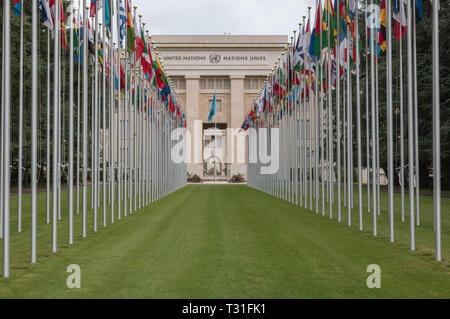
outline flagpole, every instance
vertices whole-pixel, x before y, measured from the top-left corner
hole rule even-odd
[[[121,160],[121,110],[122,112],[121,105],[121,94],[122,90],[121,85],[119,82],[118,99],[117,122],[117,143],[118,147],[117,152],[117,174],[118,182],[117,180],[118,186],[117,194],[118,208],[118,219],[121,220]],[[119,73],[120,83],[122,77],[120,67],[122,60],[122,54],[121,49],[123,44],[119,34],[119,43],[117,51],[118,53],[118,63]],[[127,34],[126,26],[124,26],[125,30],[124,29],[125,37],[125,41],[126,43],[126,38]],[[124,4],[125,16],[127,15],[126,8]],[[119,31],[120,29],[120,16],[119,18]],[[127,49],[125,43],[125,52]],[[120,6],[119,11],[120,13]],[[126,77],[125,82],[126,84]]]
[[[74,84],[73,73],[74,75],[74,65],[73,54],[74,48],[73,25],[73,18],[70,22],[70,58],[69,83],[69,174],[68,178],[69,188],[69,245],[73,244],[73,178],[73,158],[74,154],[73,146],[74,142],[73,129],[73,120],[74,94],[73,90]],[[72,17],[73,11],[73,0],[71,0],[71,9],[72,11],[70,17]]]
[[[2,178],[3,186],[3,276],[8,279],[10,275],[10,125],[11,97],[10,58],[11,49],[10,44],[10,0],[4,0],[3,7],[4,25],[3,23],[4,38],[3,80],[4,79],[3,85],[4,89],[3,102],[4,109],[3,124],[3,180]]]
[[[432,7],[432,11],[433,17],[432,21],[433,27],[432,31],[433,33],[433,49],[432,53],[433,57],[433,131],[433,164],[434,170],[433,174],[434,184],[434,208],[435,222],[436,244],[436,261],[442,261],[441,244],[441,158],[440,145],[441,147],[440,136],[440,98],[439,65],[439,0],[434,0]]]
[[[408,155],[409,163],[409,191],[410,213],[410,248],[413,252],[415,249],[415,241],[414,204],[414,147],[413,142],[414,138],[413,117],[413,91],[412,48],[412,10],[415,8],[411,8],[411,1],[407,1],[407,19],[408,23],[407,34],[407,48],[408,52],[407,56],[408,72],[408,141],[409,157]]]
[[[3,238],[3,232],[4,206],[4,202],[3,185],[4,187],[3,179],[5,175],[4,172],[4,159],[5,155],[4,148],[4,134],[5,122],[4,118],[5,112],[5,74],[3,64],[2,65],[2,99],[1,110],[2,114],[1,119],[1,138],[0,165],[1,163],[0,172],[0,238]],[[5,29],[3,26],[2,31],[2,64],[5,60],[5,40],[6,38]],[[5,25],[5,14],[3,14],[3,25]]]
[[[51,131],[50,132],[51,126],[51,106],[50,89],[51,83],[50,66],[51,62],[50,47],[50,30],[48,27],[47,32],[47,111],[47,149],[46,153],[47,157],[46,162],[47,173],[46,177],[47,191],[46,195],[47,197],[47,203],[46,220],[47,224],[50,224],[50,184],[51,168],[50,161],[51,153],[50,155],[51,149],[51,143],[50,139]]]
[[[356,114],[357,122],[357,147],[358,181],[358,199],[359,221],[359,228],[361,232],[363,230],[362,199],[362,154],[361,147],[362,143],[361,138],[361,104],[360,97],[361,99],[360,82],[360,58],[359,35],[359,9],[357,4],[355,8],[355,30],[356,52],[356,100],[357,108],[356,106],[357,116]]]
[[[388,183],[389,187],[388,192],[388,206],[390,237],[390,242],[394,242],[394,173],[393,134],[393,118],[392,75],[392,41],[391,18],[391,0],[386,0],[386,16],[387,26],[386,30],[387,36],[387,114],[388,126],[387,130],[388,148]]]
[[[94,33],[94,88],[93,86],[94,94],[94,100],[92,114],[93,112],[92,139],[92,152],[91,154],[92,158],[91,177],[92,181],[91,185],[91,195],[94,213],[93,216],[93,228],[94,232],[97,232],[98,226],[98,203],[97,192],[98,182],[97,178],[98,156],[98,137],[97,133],[98,129],[98,57],[98,25],[97,8],[95,8],[94,23],[93,29]]]
[[[369,36],[368,31],[368,22],[367,15],[368,0],[365,0],[365,6],[366,10],[365,15],[365,59],[365,67],[366,75],[365,73],[366,95],[366,154],[366,165],[367,187],[367,210],[370,214],[371,209],[370,196],[370,126],[369,121],[370,117],[369,108],[369,66],[370,52],[368,48],[368,40]]]
[[[88,149],[87,151],[88,145],[87,139],[88,135],[88,67],[89,63],[88,58],[88,20],[87,13],[89,8],[87,5],[87,0],[83,0],[83,157],[83,164],[82,162],[83,176],[82,180],[83,186],[83,200],[82,223],[82,236],[84,239],[87,235],[86,231],[87,229],[86,219],[87,217],[87,183]]]
[[[115,77],[114,73],[115,69],[114,64],[114,52],[116,43],[113,40],[113,35],[111,34],[110,51],[109,49],[110,61],[110,104],[109,113],[110,121],[108,139],[109,137],[109,154],[108,158],[110,182],[110,222],[112,225],[114,222],[114,206],[115,184],[115,171],[114,167],[115,157],[115,124],[114,126],[115,118],[115,106],[114,87]],[[120,88],[120,78],[118,81],[118,85]],[[112,33],[112,20],[111,22],[111,31]],[[118,33],[120,32],[118,28]]]
[[[328,20],[327,18],[328,30],[328,142],[329,152],[328,156],[329,172],[329,202],[330,218],[333,219],[333,198],[332,198],[334,182],[333,173],[332,152],[333,152],[332,129],[332,99],[331,78],[332,68],[331,43],[331,18],[330,7],[331,3],[329,2],[327,6],[328,8]],[[328,0],[326,1],[332,1]]]
[[[347,198],[348,226],[351,226],[352,220],[352,196],[353,188],[352,171],[353,167],[352,162],[352,135],[351,133],[353,128],[352,125],[352,75],[350,67],[350,63],[351,33],[350,26],[347,24],[346,28],[347,32],[347,48],[346,52],[347,82],[347,151],[348,155],[347,162]]]
[[[58,207],[57,202],[58,168],[58,114],[59,109],[58,104],[58,89],[59,67],[58,63],[59,59],[59,53],[58,46],[60,39],[59,37],[60,33],[60,11],[57,7],[56,1],[55,3],[55,19],[54,28],[55,32],[54,37],[54,89],[53,96],[54,102],[53,133],[53,195],[53,205],[52,234],[52,252],[56,253],[57,249],[57,219]]]
[[[20,76],[19,83],[19,123],[18,162],[18,168],[17,166],[18,174],[18,233],[22,232],[22,192],[23,170],[23,80],[24,82],[23,75],[23,33],[24,11],[24,0],[22,0],[21,6],[20,19],[20,63],[19,70]]]
[[[375,36],[374,27],[372,24],[370,27],[371,38],[370,36],[370,51],[371,51],[369,55],[371,67],[371,115],[372,143],[372,176],[373,180],[372,184],[373,208],[373,235],[377,237],[377,207],[376,178],[376,159],[375,120],[375,64],[375,52],[376,48],[374,47],[375,43]],[[372,7],[374,4],[374,0],[372,0]],[[375,12],[371,12],[372,16]]]
[[[78,57],[77,76],[77,139],[76,172],[76,211],[77,215],[79,214],[80,202],[79,194],[80,178],[80,120],[81,116],[80,111],[80,77],[81,61],[80,42],[80,38],[77,34],[78,39],[77,48]],[[78,3],[77,12],[77,31],[79,30],[80,24],[80,15],[79,11],[80,3]]]
[[[337,35],[336,60],[336,110],[337,148],[337,180],[338,214],[338,222],[341,222],[341,120],[340,116],[341,112],[340,101],[340,22],[341,18],[339,17],[340,11],[340,7],[334,9],[337,10],[336,15],[336,21]]]
[[[399,51],[400,51],[399,58],[399,70],[400,80],[399,78],[400,86],[400,167],[401,198],[401,218],[402,222],[405,222],[405,198],[404,175],[404,125],[403,102],[403,50],[402,46],[403,38],[403,34],[402,25],[404,9],[403,2],[400,2],[400,20]]]
[[[108,42],[106,35],[106,27],[107,29],[106,20],[106,0],[104,1],[103,8],[103,26],[102,30],[103,38],[102,42],[103,44],[103,64],[102,83],[103,103],[102,136],[102,157],[103,165],[102,176],[103,198],[103,227],[107,227],[107,189],[106,191],[107,183],[107,175],[106,152],[106,132],[107,128],[106,119],[106,106],[107,102],[106,93],[107,80],[106,71],[106,57],[105,53],[106,49],[106,45]]]
[[[420,181],[419,174],[420,176],[419,163],[419,148],[418,125],[418,107],[417,84],[417,57],[416,32],[416,13],[414,8],[413,13],[413,18],[412,31],[413,63],[414,103],[414,140],[415,170],[414,168],[415,173],[416,187],[415,186],[416,194],[416,225],[420,227]]]

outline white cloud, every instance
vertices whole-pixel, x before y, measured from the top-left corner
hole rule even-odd
[[[298,24],[301,20],[303,15],[307,15],[307,6],[312,5],[311,19],[314,15],[315,0],[227,0],[217,1],[211,0],[165,0],[161,1],[133,0],[133,4],[138,6],[137,13],[143,15],[142,21],[145,22],[151,34],[224,34],[225,32],[233,34],[286,34],[291,35],[293,30],[298,28]]]

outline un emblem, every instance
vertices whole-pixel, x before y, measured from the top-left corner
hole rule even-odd
[[[221,58],[220,54],[214,53],[215,54],[210,54],[209,57],[210,62],[216,64],[220,62]]]

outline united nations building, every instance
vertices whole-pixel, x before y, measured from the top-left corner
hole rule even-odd
[[[191,136],[191,145],[200,145],[190,148],[190,160],[188,166],[188,172],[196,174],[206,180],[214,178],[215,173],[218,180],[225,180],[238,173],[246,174],[245,145],[245,138],[235,136],[242,123],[243,119],[267,76],[271,71],[275,63],[288,42],[288,36],[276,35],[218,35],[211,36],[193,35],[155,35],[152,39],[155,43],[161,62],[165,67],[171,79],[181,105],[187,110],[187,127]],[[214,96],[216,92],[216,116],[211,122],[207,121]]]

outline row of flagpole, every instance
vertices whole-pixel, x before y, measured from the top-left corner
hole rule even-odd
[[[374,237],[379,234],[378,219],[381,213],[380,184],[380,147],[387,147],[388,213],[390,242],[395,242],[394,207],[394,138],[400,138],[400,161],[399,178],[401,186],[401,202],[402,222],[405,222],[405,175],[408,176],[410,239],[410,250],[416,250],[415,228],[420,225],[420,211],[417,79],[416,46],[416,22],[422,18],[422,1],[396,0],[334,1],[334,8],[331,0],[317,0],[316,5],[316,15],[312,31],[311,7],[301,23],[297,39],[296,31],[250,107],[241,128],[245,130],[251,129],[249,135],[248,152],[270,150],[273,136],[280,147],[280,168],[276,174],[260,174],[266,163],[256,156],[254,164],[249,157],[248,184],[255,188],[331,218],[336,209],[338,222],[342,222],[342,206],[347,208],[347,224],[352,226],[356,200],[359,229],[364,230],[363,197],[363,165],[366,165],[367,189],[367,213],[372,213],[372,229]],[[436,259],[441,262],[440,147],[439,43],[438,29],[439,1],[431,1],[433,22],[433,154],[434,200],[434,226],[436,237]],[[395,21],[395,38],[399,40],[400,54],[400,136],[394,131],[393,80],[393,21]],[[405,31],[407,47],[407,166],[404,159],[402,41]],[[379,83],[386,86],[386,145],[380,145]],[[379,78],[378,63],[383,57],[381,52],[385,52],[386,66],[386,79]],[[362,121],[366,116],[366,159],[362,157],[363,148]],[[365,58],[365,90],[361,86],[361,53]],[[362,21],[366,31],[365,48],[361,46],[359,25]],[[357,201],[354,192],[354,170],[357,171]],[[366,93],[365,113],[362,108],[361,94]],[[279,134],[271,133],[273,128],[279,128]],[[363,19],[360,14],[361,8],[366,10]]]
[[[81,236],[87,238],[88,215],[92,214],[94,233],[98,230],[98,209],[102,208],[101,225],[107,227],[108,208],[110,224],[127,216],[184,186],[186,182],[186,163],[178,164],[171,160],[172,143],[172,130],[186,127],[186,117],[164,68],[159,61],[155,45],[141,20],[142,15],[136,16],[137,6],[132,7],[129,0],[96,0],[68,1],[69,20],[65,18],[63,1],[35,0],[14,2],[14,9],[20,8],[21,26],[20,47],[19,157],[18,170],[18,232],[22,231],[22,219],[31,216],[30,262],[36,264],[38,221],[42,211],[38,211],[37,192],[39,169],[45,166],[47,174],[46,183],[46,214],[42,214],[46,222],[52,225],[51,247],[53,253],[58,251],[58,225],[65,215],[68,220],[68,244],[74,244],[74,213],[82,215]],[[10,0],[4,0],[3,5],[2,107],[1,154],[0,238],[3,242],[3,277],[10,277],[10,246],[11,114],[11,41]],[[31,116],[31,212],[22,211],[23,118]],[[23,27],[24,9],[31,1],[31,57],[31,78],[23,78],[24,44]],[[46,163],[38,163],[38,114],[41,107],[46,107]],[[38,66],[40,59],[38,49],[39,33],[43,25],[47,30],[46,79],[39,79]],[[31,114],[23,113],[23,89],[25,81],[31,81]],[[61,59],[69,55],[69,101],[66,105],[64,81],[67,63]],[[39,105],[38,88],[46,85],[47,98],[43,105]],[[67,194],[68,203],[67,214],[61,214],[61,197]],[[68,141],[64,132],[67,119],[64,115],[68,109]],[[62,193],[64,175],[67,181],[67,193]],[[91,191],[91,207],[88,209],[88,187]],[[53,41],[53,61],[50,54]],[[117,23],[117,27],[113,27],[113,18]],[[67,31],[69,35],[69,44],[67,48]],[[53,62],[53,72],[49,69]],[[39,11],[42,18],[39,24]],[[88,185],[88,174],[91,180]]]

